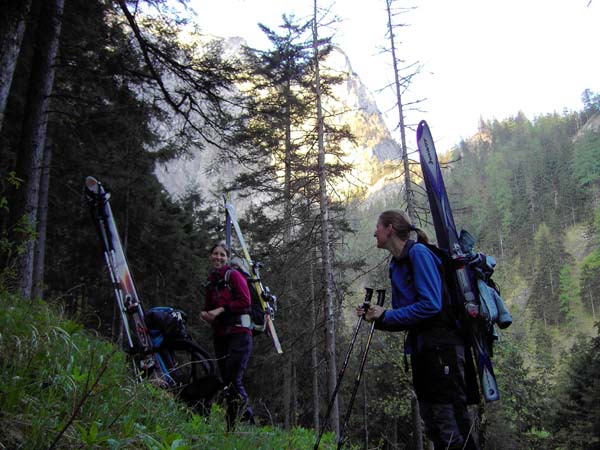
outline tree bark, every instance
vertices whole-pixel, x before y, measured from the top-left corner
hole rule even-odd
[[[43,298],[45,257],[45,250],[47,223],[48,199],[49,194],[50,168],[52,156],[52,150],[51,145],[47,145],[44,151],[43,165],[41,172],[40,188],[38,210],[37,239],[37,244],[35,250],[35,254],[32,286],[33,284],[32,298]]]
[[[324,288],[325,300],[324,305],[326,338],[325,336],[328,389],[329,397],[332,397],[335,389],[337,372],[336,363],[334,304],[333,293],[333,277],[330,253],[329,222],[329,216],[325,159],[324,128],[321,98],[319,63],[319,53],[317,15],[317,0],[314,0],[313,35],[313,47],[315,70],[315,87],[317,122],[318,158],[319,201],[321,220],[321,256],[322,272],[324,279]],[[336,397],[331,412],[330,423],[338,438],[340,434],[338,401]]]
[[[411,404],[413,425],[414,435],[414,448],[417,450],[423,449],[423,433],[422,420],[420,415],[420,411],[418,401],[415,393],[411,390]]]
[[[45,145],[50,97],[52,91],[55,71],[54,64],[58,50],[64,4],[64,0],[50,0],[43,3],[42,13],[36,39],[37,44],[32,67],[32,72],[20,145],[20,154],[18,166],[21,170],[20,176],[25,179],[23,195],[17,207],[24,217],[30,227],[35,227],[37,220],[42,159]],[[32,236],[27,236],[25,251],[20,260],[19,273],[19,281],[20,293],[26,298],[31,298],[35,241]]]
[[[291,213],[292,207],[291,177],[292,173],[291,164],[291,131],[289,102],[291,94],[289,80],[286,86],[286,107],[284,113],[286,118],[285,139],[284,176],[284,229],[283,244],[286,251],[286,256],[283,273],[285,277],[285,292],[293,292],[291,285],[289,265],[289,252],[292,233]],[[291,428],[292,400],[292,373],[294,354],[293,355],[294,347],[292,346],[285,356],[284,381],[283,386],[284,408],[284,426],[287,431]],[[291,317],[286,317],[287,321],[290,325],[290,329],[295,320]]]
[[[315,333],[311,333],[311,359],[313,370],[313,381],[312,385],[313,389],[313,417],[314,429],[318,435],[320,428],[320,419],[319,414],[320,408],[319,385],[319,370],[317,346],[316,344]],[[317,329],[318,318],[316,304],[315,285],[314,266],[311,260],[310,265],[310,276],[311,314],[313,330]]]
[[[3,120],[12,81],[18,58],[21,46],[25,32],[27,16],[31,5],[31,0],[9,0],[4,3],[0,17],[0,35],[2,40],[0,42],[0,129],[2,129]]]
[[[593,316],[594,323],[595,322],[597,321],[595,309],[594,304],[594,300],[592,295],[591,290],[588,285],[588,296],[589,298]]]

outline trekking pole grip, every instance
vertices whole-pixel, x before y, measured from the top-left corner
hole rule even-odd
[[[374,289],[369,287],[365,287],[365,298],[363,302],[363,308],[368,309],[369,304],[370,305],[374,290]]]
[[[383,306],[385,300],[386,290],[384,289],[378,289],[377,292],[377,305],[379,306]]]

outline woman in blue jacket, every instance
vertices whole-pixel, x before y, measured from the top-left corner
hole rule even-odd
[[[428,243],[427,235],[421,230],[412,225],[404,212],[392,210],[380,214],[374,235],[377,241],[377,247],[388,251],[393,255],[388,268],[392,286],[392,309],[387,309],[373,304],[365,311],[361,304],[358,308],[358,314],[370,322],[374,321],[377,329],[389,331],[408,331],[404,353],[410,355],[414,387],[428,436],[434,444],[436,450],[447,449],[478,449],[467,407],[467,396],[471,397],[471,381],[468,387],[465,377],[465,345],[453,321],[443,309],[442,281],[439,268],[442,261],[420,242]],[[417,243],[409,238],[411,231],[417,234]]]

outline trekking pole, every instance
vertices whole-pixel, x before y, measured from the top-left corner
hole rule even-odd
[[[322,426],[320,428],[318,436],[314,446],[314,450],[317,450],[319,446],[321,438],[328,423],[329,417],[342,380],[352,351],[360,328],[363,321],[363,316],[360,316],[356,326],[347,352],[341,369],[338,375],[336,385],[332,394]],[[370,304],[373,293],[373,289],[365,286],[365,298],[363,304],[363,306],[366,310]]]
[[[343,447],[344,438],[353,405],[358,389],[367,359],[367,356],[375,329],[375,321],[372,321],[367,341],[358,372],[348,407],[346,413],[342,429],[338,441],[337,449],[339,450]],[[377,289],[377,306],[383,306],[385,298],[385,289]]]

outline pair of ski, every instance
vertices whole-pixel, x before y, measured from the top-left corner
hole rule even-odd
[[[466,267],[469,261],[468,256],[461,246],[449,202],[434,144],[433,138],[426,122],[421,120],[417,129],[417,141],[423,177],[430,206],[438,247],[446,251],[455,263],[455,273],[457,284],[460,288],[465,307],[479,304],[479,300],[471,284]],[[488,402],[499,400],[499,392],[491,361],[491,350],[487,341],[483,324],[479,325],[474,321],[470,321],[470,343],[473,349],[484,400]]]
[[[148,379],[158,386],[176,390],[178,397],[194,407],[205,406],[203,402],[210,401],[221,385],[221,381],[216,374],[210,354],[196,343],[182,330],[174,336],[166,336],[167,330],[161,326],[160,317],[153,313],[174,309],[167,307],[156,307],[149,310],[149,315],[145,314],[132,277],[121,242],[109,201],[110,195],[98,180],[92,177],[87,177],[85,183],[85,193],[102,245],[106,264],[116,299],[124,336],[123,348],[130,356],[133,371],[138,381]],[[175,316],[182,322],[180,313],[174,312]]]
[[[243,257],[248,267],[251,271],[252,278],[252,282],[259,297],[260,305],[265,317],[265,330],[272,340],[275,349],[278,354],[282,354],[283,352],[273,321],[274,312],[274,307],[269,300],[274,298],[267,290],[267,288],[262,283],[259,271],[261,264],[252,260],[249,250],[241,230],[232,202],[225,198],[226,222],[226,244],[231,254],[231,228],[233,227],[239,242]]]
[[[134,372],[139,379],[143,378],[146,374],[156,374],[160,379],[159,370],[153,370],[160,367],[161,363],[154,349],[151,337],[144,320],[144,313],[123,249],[109,201],[110,195],[98,180],[92,177],[87,177],[85,181],[85,193],[103,248],[105,260],[116,299],[125,337],[124,348],[131,357]]]

